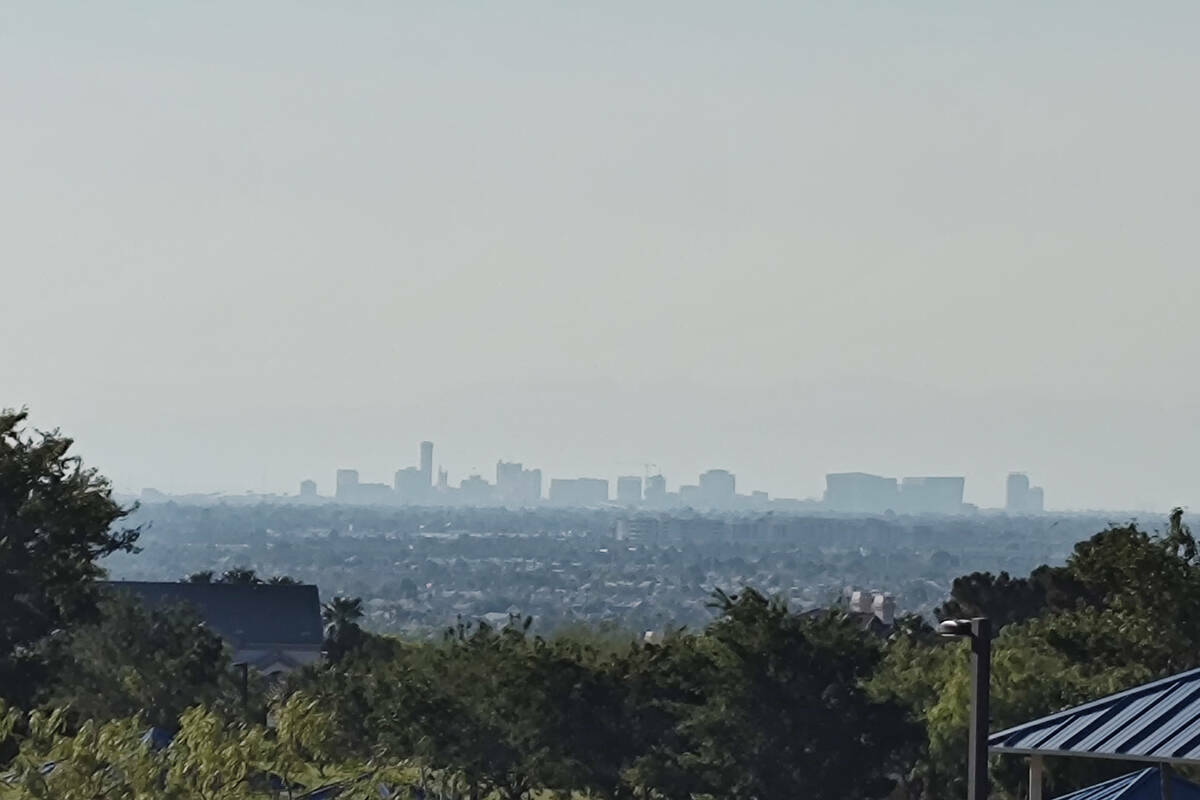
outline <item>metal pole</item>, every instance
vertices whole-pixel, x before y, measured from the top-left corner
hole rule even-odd
[[[1166,763],[1162,763],[1159,767],[1161,796],[1162,800],[1172,800],[1172,780],[1171,782],[1172,770],[1170,764]]]
[[[989,789],[987,756],[990,709],[990,659],[991,627],[989,618],[979,617],[971,620],[971,723],[969,736],[968,787],[968,800],[987,800]]]
[[[243,708],[248,708],[249,695],[248,692],[248,662],[239,662],[236,666],[240,667],[241,677],[241,697]]]
[[[1044,764],[1042,755],[1035,755],[1030,758],[1029,765],[1029,790],[1028,794],[1029,800],[1042,800],[1043,796],[1043,768]]]

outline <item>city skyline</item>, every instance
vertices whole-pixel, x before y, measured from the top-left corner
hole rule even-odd
[[[14,16],[0,52],[3,106],[22,124],[0,127],[7,285],[1,316],[4,406],[29,406],[36,424],[71,432],[90,461],[127,491],[157,485],[169,491],[286,490],[340,462],[388,482],[412,439],[435,439],[460,471],[489,473],[499,453],[541,467],[547,475],[622,474],[643,457],[682,477],[719,464],[774,495],[818,496],[827,471],[966,476],[968,501],[1002,506],[1008,470],[1027,468],[1052,488],[1054,508],[1162,508],[1200,504],[1192,454],[1200,445],[1193,364],[1200,348],[1180,299],[1200,292],[1193,224],[1200,110],[1186,101],[1200,56],[1190,40],[1200,6],[1177,3],[1134,15],[1118,4],[941,5],[919,12],[902,5],[704,4],[655,10],[606,4],[490,9],[462,4],[386,5],[346,15],[321,6],[218,3],[166,5],[150,16],[134,4],[34,4]]]
[[[699,474],[695,483],[676,482],[674,491],[667,476],[653,463],[642,463],[643,474],[552,476],[545,476],[541,468],[498,458],[492,481],[475,469],[454,482],[449,479],[449,470],[439,463],[434,473],[434,442],[425,439],[419,443],[419,465],[396,468],[391,482],[366,480],[356,467],[339,467],[334,471],[333,493],[320,493],[321,482],[312,476],[300,480],[297,493],[265,493],[260,496],[354,504],[421,505],[491,505],[517,507],[541,505],[578,506],[612,505],[651,508],[691,508],[715,510],[770,509],[797,511],[814,510],[853,513],[915,513],[960,514],[988,508],[965,500],[966,477],[949,475],[889,477],[863,472],[826,473],[824,490],[819,497],[776,496],[757,488],[738,493],[736,474],[724,468],[709,468]],[[1027,472],[1010,471],[1005,478],[1004,511],[1016,514],[1039,514],[1046,511],[1044,487],[1031,485]],[[152,502],[172,495],[154,487],[143,487],[139,496]]]

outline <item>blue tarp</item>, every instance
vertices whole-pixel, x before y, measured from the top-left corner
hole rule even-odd
[[[1153,767],[1130,773],[1060,797],[1055,800],[1161,800],[1162,796],[1159,768]],[[1171,778],[1171,800],[1200,800],[1200,787],[1172,773]]]

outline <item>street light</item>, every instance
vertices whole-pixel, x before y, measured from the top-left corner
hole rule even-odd
[[[937,625],[938,635],[949,638],[968,638],[971,643],[971,719],[969,735],[968,787],[968,800],[987,800],[989,787],[987,771],[987,743],[989,727],[989,701],[991,625],[989,619],[984,616],[971,619],[946,620]]]

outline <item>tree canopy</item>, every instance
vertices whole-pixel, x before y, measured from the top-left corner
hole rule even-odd
[[[97,608],[96,580],[105,574],[98,560],[117,551],[135,551],[139,530],[118,525],[129,512],[113,500],[110,483],[71,452],[72,440],[56,431],[28,431],[26,411],[0,411],[0,697],[27,702],[43,671],[36,652],[38,643],[53,632],[79,621],[96,618]]]

